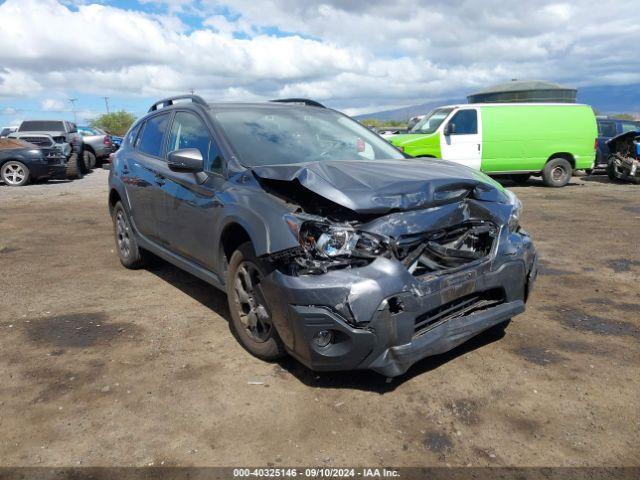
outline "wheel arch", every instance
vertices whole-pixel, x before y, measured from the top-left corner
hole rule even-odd
[[[111,188],[108,199],[109,210],[110,214],[112,214],[116,204],[118,201],[122,202],[122,198],[116,188]]]
[[[235,250],[244,243],[251,242],[255,249],[255,244],[248,231],[240,222],[233,220],[224,226],[221,232],[219,243],[219,259],[228,261]]]
[[[562,158],[568,161],[574,170],[575,170],[576,166],[575,158],[572,153],[566,152],[556,152],[549,156],[546,161],[545,165],[550,161],[556,158]]]

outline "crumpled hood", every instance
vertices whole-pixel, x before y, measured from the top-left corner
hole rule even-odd
[[[614,154],[617,150],[618,143],[622,140],[628,139],[630,140],[636,137],[640,136],[640,129],[635,131],[630,131],[617,135],[606,141],[606,143],[609,147]]]
[[[251,169],[259,179],[279,181],[278,193],[287,197],[287,188],[282,186],[282,182],[292,182],[291,191],[299,187],[295,183],[339,205],[359,213],[382,213],[423,208],[447,203],[447,199],[455,197],[452,193],[468,190],[476,199],[505,203],[507,199],[503,188],[496,182],[480,172],[457,164],[440,160],[418,159],[405,160],[373,161],[327,161],[290,165],[257,166]]]

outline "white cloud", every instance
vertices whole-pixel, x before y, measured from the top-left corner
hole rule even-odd
[[[46,99],[41,102],[41,110],[49,112],[62,112],[68,110],[68,109],[64,102],[60,100],[56,99]]]
[[[640,43],[640,11],[625,1],[578,0],[570,3],[544,0],[523,2],[506,9],[502,0],[471,1],[365,0],[315,2],[310,0],[219,0],[215,1],[163,0],[167,13],[159,16],[76,0],[72,9],[55,0],[6,0],[0,7],[0,97],[32,96],[46,92],[46,96],[69,91],[92,94],[156,97],[195,89],[212,100],[236,100],[306,95],[357,112],[370,106],[403,105],[462,95],[489,84],[513,78],[543,78],[578,86],[638,83],[640,66],[635,47]],[[202,28],[184,23],[192,16],[202,19]],[[294,32],[288,36],[274,36],[273,31]]]
[[[0,97],[16,97],[27,96],[36,94],[42,90],[42,86],[26,72],[14,69],[4,69],[0,68]],[[0,18],[0,24],[2,23],[1,16]]]

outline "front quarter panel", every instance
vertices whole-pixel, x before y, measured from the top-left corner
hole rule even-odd
[[[229,179],[219,196],[224,208],[224,213],[221,217],[218,232],[222,233],[226,227],[234,223],[242,226],[249,235],[253,245],[256,255],[260,256],[298,246],[297,242],[288,229],[283,217],[287,213],[291,212],[294,207],[275,197],[266,193],[250,172],[243,172]]]

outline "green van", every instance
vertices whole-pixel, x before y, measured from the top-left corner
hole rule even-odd
[[[524,182],[532,175],[542,175],[545,185],[559,187],[568,184],[573,170],[592,169],[595,158],[595,145],[597,129],[595,116],[591,106],[579,104],[518,103],[496,104],[468,104],[439,107],[428,114],[406,134],[391,136],[388,140],[409,155],[416,157],[436,157],[466,165],[488,174],[509,174],[514,181]]]

